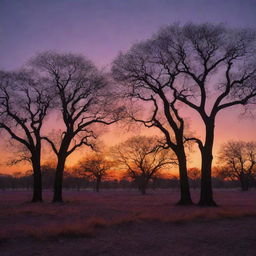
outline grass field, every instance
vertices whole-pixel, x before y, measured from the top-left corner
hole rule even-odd
[[[220,207],[208,208],[201,208],[197,206],[183,207],[174,205],[178,199],[178,191],[164,190],[149,191],[148,195],[142,196],[136,191],[110,191],[106,190],[99,193],[88,191],[64,191],[65,204],[55,204],[49,203],[52,195],[50,191],[44,193],[45,202],[33,204],[29,202],[32,192],[22,191],[0,191],[0,256],[61,255],[73,256],[80,255],[184,255],[246,255],[251,256],[256,255],[256,190],[244,193],[237,190],[215,190],[215,198]],[[193,201],[198,202],[198,192],[193,190]]]

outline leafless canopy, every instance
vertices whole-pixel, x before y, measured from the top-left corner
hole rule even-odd
[[[55,102],[53,110],[57,110],[61,114],[63,125],[59,146],[48,136],[43,137],[51,146],[57,157],[57,161],[54,191],[54,202],[62,202],[62,183],[65,164],[67,157],[80,147],[84,145],[93,147],[93,142],[96,136],[94,124],[103,124],[108,125],[120,120],[121,109],[112,104],[114,99],[110,97],[108,89],[109,84],[106,78],[93,64],[93,63],[82,56],[73,54],[62,54],[54,52],[44,52],[31,60],[31,67],[37,70],[44,79],[50,83]]]
[[[177,164],[176,160],[175,155],[168,150],[164,150],[158,147],[158,141],[155,137],[138,136],[131,138],[117,146],[114,150],[115,156],[120,167],[126,169],[126,175],[134,180],[138,185],[140,190],[144,195],[148,182],[156,176],[159,172],[161,170],[166,167],[167,169],[170,165]]]
[[[84,176],[86,176],[93,179],[102,178],[106,176],[108,171],[111,169],[111,162],[106,159],[102,153],[95,153],[87,156],[79,162],[79,166],[80,172]]]
[[[14,163],[21,160],[30,160],[33,168],[33,175],[34,181],[32,202],[38,202],[42,201],[41,165],[41,129],[46,116],[49,109],[52,97],[49,93],[47,82],[43,79],[40,79],[34,72],[22,71],[20,72],[0,72],[0,127],[16,142],[20,143],[22,151],[19,153],[19,158],[14,160]]]
[[[125,54],[120,53],[113,64],[112,70],[114,77],[125,85],[126,96],[132,99],[134,105],[138,102],[144,104],[145,108],[150,109],[150,111],[147,111],[139,118],[136,111],[130,110],[130,117],[134,120],[142,123],[147,127],[157,127],[162,132],[166,139],[166,146],[175,149],[177,145],[177,138],[172,135],[179,131],[183,133],[184,127],[184,121],[180,114],[176,105],[177,101],[174,96],[174,92],[172,85],[175,81],[177,75],[177,71],[173,69],[168,69],[170,73],[167,73],[161,54],[158,56],[159,49],[157,49],[156,44],[153,39],[135,45]]]
[[[256,96],[256,62],[255,58],[256,50],[256,31],[249,29],[232,29],[228,28],[223,25],[201,24],[202,25],[189,24],[182,26],[175,24],[163,28],[155,35],[151,39],[135,45],[125,54],[121,53],[118,58],[114,61],[113,70],[114,76],[119,80],[129,84],[132,87],[128,94],[146,102],[151,102],[154,109],[152,117],[145,122],[144,120],[145,125],[151,125],[160,126],[156,117],[160,110],[157,104],[156,95],[161,98],[165,97],[168,104],[172,110],[172,116],[174,120],[178,119],[177,125],[182,122],[174,104],[178,101],[183,103],[189,106],[200,114],[206,122],[208,117],[214,118],[219,111],[230,106],[241,104],[246,105]]]
[[[219,162],[222,167],[222,174],[226,178],[237,179],[239,180],[244,179],[251,179],[255,176],[256,172],[256,143],[254,142],[234,141],[230,141],[225,144],[221,147],[219,154]]]
[[[150,102],[153,109],[151,116],[147,119],[134,117],[133,119],[143,123],[148,127],[155,126],[163,132],[166,138],[166,144],[178,153],[182,150],[182,143],[179,138],[184,132],[184,120],[178,107],[177,103],[187,106],[198,113],[205,125],[205,141],[195,137],[186,138],[186,140],[193,140],[198,143],[202,157],[202,180],[200,205],[216,205],[212,196],[211,181],[212,151],[214,140],[214,131],[216,116],[223,109],[237,105],[246,105],[254,101],[256,94],[256,32],[251,29],[231,29],[223,25],[205,24],[187,24],[183,26],[175,24],[163,28],[150,39],[135,45],[125,54],[121,53],[113,64],[113,73],[116,79],[123,82],[128,89],[128,95],[145,102]],[[169,128],[176,136],[171,136]],[[163,103],[160,108],[159,102]],[[160,114],[161,109],[163,114]]]
[[[81,56],[72,54],[60,54],[53,52],[44,52],[32,60],[31,65],[42,73],[40,74],[51,83],[52,94],[54,95],[55,105],[61,112],[62,118],[66,128],[63,135],[69,136],[68,140],[73,140],[73,144],[66,153],[69,155],[79,147],[83,145],[92,145],[90,140],[95,137],[93,130],[89,128],[94,123],[110,124],[116,121],[119,117],[120,109],[112,109],[110,110],[111,106],[109,97],[106,97],[108,92],[108,84],[105,78],[89,60]],[[49,138],[45,137],[45,138],[51,145],[55,153],[58,154],[58,150],[54,143]]]
[[[0,72],[0,127],[4,129],[11,137],[13,139],[17,141],[23,145],[32,153],[40,142],[41,138],[40,132],[45,118],[50,105],[51,98],[48,94],[48,90],[43,81],[35,77],[33,73],[24,71],[15,73],[7,72]]]

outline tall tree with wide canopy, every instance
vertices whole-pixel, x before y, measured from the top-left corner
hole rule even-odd
[[[115,100],[109,96],[109,84],[103,75],[97,69],[92,62],[82,56],[73,54],[62,54],[54,52],[43,52],[33,59],[31,63],[33,67],[40,71],[42,76],[50,81],[55,101],[55,109],[61,113],[63,123],[63,127],[59,145],[52,139],[48,136],[44,138],[51,146],[57,157],[57,161],[53,202],[62,202],[62,187],[63,175],[66,159],[77,149],[83,145],[92,146],[92,141],[96,137],[93,124],[103,124],[108,125],[117,121],[120,116],[120,108],[117,107],[114,109],[111,104]]]
[[[187,172],[187,162],[184,141],[185,124],[177,105],[177,99],[173,85],[177,78],[178,73],[175,68],[175,63],[170,61],[163,56],[159,50],[158,42],[153,40],[149,40],[135,45],[125,54],[120,54],[113,63],[112,70],[114,78],[123,84],[125,97],[132,99],[132,105],[139,108],[138,104],[142,105],[148,110],[139,116],[139,112],[135,110],[130,111],[130,115],[133,120],[142,123],[149,128],[154,127],[160,131],[164,136],[165,140],[162,146],[166,149],[168,148],[176,154],[179,165],[180,187],[180,199],[177,204],[182,205],[190,205],[192,203]]]
[[[21,144],[29,154],[25,157],[29,157],[33,170],[33,195],[32,202],[41,202],[42,200],[41,160],[41,130],[50,105],[51,98],[45,81],[39,79],[34,73],[26,71],[18,72],[6,72],[0,71],[0,126],[11,138],[13,140]]]
[[[245,105],[251,102],[256,96],[256,35],[255,30],[249,29],[234,29],[228,28],[222,25],[204,24],[197,25],[193,24],[188,24],[183,26],[175,25],[168,26],[160,30],[158,34],[154,36],[153,40],[158,46],[158,50],[167,62],[165,66],[163,65],[164,72],[169,74],[168,65],[174,65],[179,78],[180,84],[170,84],[170,86],[175,92],[176,99],[189,107],[195,111],[200,115],[205,127],[205,137],[203,141],[198,138],[190,138],[198,143],[201,153],[202,161],[201,170],[202,174],[201,181],[201,193],[199,205],[206,206],[215,206],[216,204],[213,198],[211,179],[211,171],[213,156],[212,152],[214,143],[215,125],[217,114],[225,109],[238,105]]]
[[[256,95],[256,62],[255,58],[256,46],[256,32],[251,29],[231,29],[222,25],[204,24],[199,25],[189,24],[182,26],[175,24],[162,29],[148,41],[134,46],[125,54],[121,54],[114,63],[114,72],[118,78],[132,85],[134,96],[147,101],[154,101],[157,94],[163,100],[167,119],[176,136],[176,145],[182,150],[182,143],[178,143],[178,134],[175,130],[181,130],[182,125],[177,129],[169,116],[176,115],[175,120],[181,121],[180,115],[176,116],[177,110],[172,107],[171,103],[179,101],[199,113],[205,126],[205,137],[203,141],[198,138],[187,138],[197,142],[201,151],[202,161],[201,170],[202,174],[201,181],[201,193],[199,205],[206,206],[215,206],[216,204],[213,198],[211,179],[211,170],[213,157],[212,153],[214,140],[215,123],[217,114],[223,110],[236,105],[247,105]],[[152,91],[147,98],[136,92],[138,88]],[[158,123],[153,119],[157,115],[153,114],[152,122],[154,126]],[[175,146],[169,143],[170,147],[175,151]],[[167,100],[172,96],[172,101],[164,100],[163,95]],[[167,89],[172,92],[164,93]]]

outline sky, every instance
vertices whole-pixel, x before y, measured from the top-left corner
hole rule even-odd
[[[198,23],[203,22],[225,23],[232,26],[253,27],[256,22],[256,0],[175,0],[42,0],[0,0],[0,69],[12,69],[17,68],[38,52],[45,50],[53,49],[64,51],[78,52],[84,54],[92,60],[98,65],[105,66],[110,63],[120,50],[127,50],[133,43],[149,37],[162,26],[168,24],[175,22],[185,23],[190,21]]]
[[[37,53],[46,50],[56,50],[64,52],[80,53],[88,57],[98,66],[108,69],[113,59],[117,56],[118,52],[128,50],[133,43],[148,38],[162,26],[176,22],[183,24],[189,22],[199,23],[203,22],[222,23],[235,27],[256,27],[256,0],[160,0],[0,0],[0,69],[11,70],[21,67],[26,61]],[[218,120],[225,120],[219,122],[216,131],[216,141],[217,145],[228,139],[254,139],[255,120],[240,118],[235,108],[221,114]],[[106,137],[109,142],[112,136],[120,136],[119,132],[111,129],[112,133]],[[244,132],[240,133],[243,127]]]

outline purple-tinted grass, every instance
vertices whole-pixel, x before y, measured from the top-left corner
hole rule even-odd
[[[44,193],[45,202],[41,203],[29,203],[31,192],[27,191],[0,191],[0,224],[1,228],[0,235],[0,242],[9,238],[29,236],[38,239],[63,238],[92,237],[103,228],[114,228],[119,225],[130,225],[137,222],[164,222],[178,224],[193,221],[200,221],[227,218],[238,218],[248,216],[256,216],[256,191],[252,191],[244,193],[238,190],[219,190],[215,191],[215,198],[219,205],[219,207],[210,208],[210,207],[203,208],[195,206],[174,206],[179,196],[178,191],[165,190],[149,191],[148,195],[142,196],[136,191],[103,191],[99,193],[95,193],[91,191],[64,191],[64,197],[67,201],[62,204],[52,204],[50,201],[52,195],[49,190]],[[198,201],[198,191],[192,193],[194,201]]]

